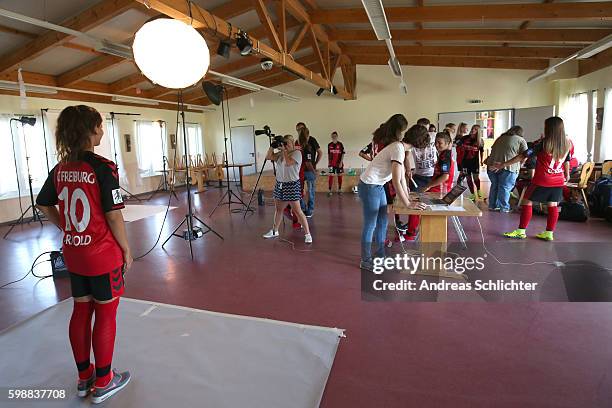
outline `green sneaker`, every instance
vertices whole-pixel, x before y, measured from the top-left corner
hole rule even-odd
[[[470,200],[475,201],[476,197],[476,196],[475,194],[471,194],[469,197]]]
[[[548,241],[553,241],[554,239],[553,235],[553,231],[544,231],[536,235],[536,238]]]
[[[527,237],[524,229],[516,229],[515,231],[509,232],[503,234],[505,237],[517,239],[524,239]]]

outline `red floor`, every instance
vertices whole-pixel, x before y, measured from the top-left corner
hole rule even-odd
[[[241,214],[229,214],[226,208],[218,209],[211,220],[207,215],[218,201],[219,191],[213,189],[194,198],[200,216],[224,236],[224,242],[210,233],[194,243],[195,261],[190,260],[186,241],[173,237],[164,251],[159,247],[141,261],[136,262],[126,278],[126,296],[203,309],[346,329],[347,339],[342,339],[323,398],[322,407],[538,407],[611,407],[612,401],[612,306],[608,303],[455,303],[367,302],[361,300],[358,260],[361,222],[360,206],[355,195],[333,196],[318,195],[315,216],[311,220],[314,245],[305,247],[302,234],[287,229],[281,234],[296,244],[265,240],[260,237],[271,225],[272,207],[261,208],[244,222]],[[0,329],[26,318],[69,296],[69,281],[47,279],[39,282],[31,277],[7,289],[0,290]],[[1,267],[0,284],[23,276],[37,253],[59,247],[60,232],[47,224],[43,229],[36,226],[16,230],[7,240],[0,241]],[[561,241],[611,241],[612,229],[602,220],[592,220],[585,224],[559,223],[557,238]],[[128,224],[127,228],[134,253],[142,253],[154,243],[163,216],[156,216]],[[515,229],[518,215],[485,212],[482,221],[488,242],[499,241],[499,231]],[[473,221],[463,221],[470,240],[481,240],[477,224]],[[176,225],[184,215],[184,209],[170,211],[168,227]],[[536,217],[532,224],[534,232],[545,225],[544,218]],[[539,246],[547,243],[530,242],[529,253],[537,256]],[[159,196],[153,203],[162,204],[165,197]],[[46,266],[40,268],[39,273],[47,272]]]

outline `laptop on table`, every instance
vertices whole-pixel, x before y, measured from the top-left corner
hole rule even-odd
[[[430,205],[441,205],[450,206],[466,189],[466,187],[461,185],[455,185],[444,197],[440,199],[436,198],[430,198],[425,196],[425,194],[419,194],[419,201],[425,204]]]

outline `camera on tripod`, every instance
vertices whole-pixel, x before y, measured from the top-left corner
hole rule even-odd
[[[264,125],[263,129],[257,130],[255,130],[255,135],[267,135],[270,139],[270,146],[275,149],[277,149],[281,147],[282,146],[286,146],[283,136],[272,134],[271,129],[268,125]]]

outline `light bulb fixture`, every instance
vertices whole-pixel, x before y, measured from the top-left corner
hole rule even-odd
[[[170,89],[184,89],[197,83],[207,73],[210,63],[210,56],[208,47],[204,39],[193,27],[178,20],[166,18],[159,18],[146,23],[136,32],[132,48],[135,62],[144,75],[154,83]]]
[[[226,59],[229,59],[230,55],[231,48],[231,44],[225,41],[220,41],[216,53]]]

